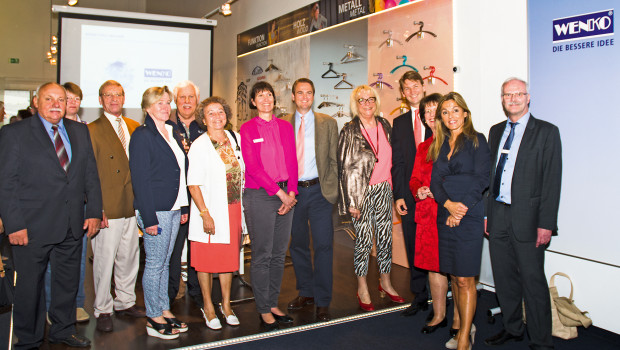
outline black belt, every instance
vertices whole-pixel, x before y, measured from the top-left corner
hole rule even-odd
[[[305,181],[298,181],[298,186],[301,187],[307,188],[314,185],[319,183],[319,178],[316,178],[311,180]]]
[[[277,185],[282,189],[286,191],[287,187],[287,181],[283,181],[281,182],[277,182]]]

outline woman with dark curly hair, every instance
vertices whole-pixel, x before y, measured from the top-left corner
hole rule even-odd
[[[244,164],[239,145],[239,134],[224,129],[232,114],[229,106],[224,99],[215,96],[206,99],[198,106],[196,120],[200,127],[207,131],[192,143],[188,156],[190,163],[187,182],[192,199],[189,232],[191,264],[196,270],[204,301],[204,309],[201,309],[207,326],[212,329],[221,329],[222,325],[217,315],[211,298],[213,273],[218,273],[222,296],[220,311],[229,326],[238,326],[239,322],[230,305],[232,273],[239,269],[240,244],[243,224],[241,200],[244,176]]]

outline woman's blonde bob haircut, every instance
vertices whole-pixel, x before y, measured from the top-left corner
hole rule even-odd
[[[379,95],[375,89],[367,85],[360,85],[355,88],[352,92],[350,96],[350,108],[352,113],[352,117],[359,116],[358,102],[357,101],[360,97],[361,91],[368,91],[374,96],[376,100],[375,104],[376,106],[376,110],[375,114],[379,116],[380,108],[380,99]]]

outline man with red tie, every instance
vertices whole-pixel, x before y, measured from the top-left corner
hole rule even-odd
[[[411,275],[410,288],[415,297],[410,306],[402,312],[403,316],[413,316],[421,309],[428,309],[427,272],[414,267],[415,241],[416,226],[415,219],[415,201],[409,187],[409,183],[413,169],[417,146],[432,134],[431,130],[424,127],[419,116],[419,105],[421,100],[425,95],[425,88],[423,80],[419,73],[412,70],[404,73],[399,81],[402,96],[410,107],[410,111],[394,119],[392,141],[392,169],[393,191],[396,210],[401,217],[404,240]]]
[[[45,316],[44,275],[49,261],[52,269],[51,284],[51,301],[48,313],[51,323],[48,333],[49,343],[63,343],[72,347],[87,347],[91,344],[87,338],[76,333],[75,324],[76,320],[75,301],[78,289],[82,246],[82,238],[85,232],[91,237],[99,231],[102,209],[101,189],[95,160],[87,125],[64,118],[66,109],[66,92],[62,86],[50,82],[40,86],[33,101],[38,110],[36,115],[23,121],[3,127],[0,131],[0,178],[4,181],[0,187],[0,213],[11,244],[17,276],[14,304],[14,331],[18,340],[13,349],[37,349],[43,340],[45,331]]]

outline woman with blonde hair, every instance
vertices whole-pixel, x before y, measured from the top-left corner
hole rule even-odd
[[[438,205],[437,220],[439,243],[439,267],[441,271],[449,274],[452,281],[453,296],[457,307],[460,320],[460,327],[457,335],[446,343],[446,347],[460,350],[471,349],[476,331],[472,324],[476,306],[476,277],[480,271],[484,222],[484,208],[482,196],[487,187],[490,167],[490,153],[486,139],[483,134],[476,132],[473,126],[471,114],[463,97],[455,92],[450,92],[440,100],[436,114],[440,120],[434,139],[429,149],[429,157],[435,160],[431,177],[430,189]]]
[[[339,211],[341,215],[351,214],[356,234],[355,241],[354,267],[358,283],[357,297],[360,307],[366,311],[374,310],[367,284],[368,262],[373,243],[373,234],[376,239],[378,264],[380,275],[379,290],[382,295],[387,294],[393,302],[404,303],[404,299],[398,295],[392,286],[390,276],[392,257],[392,206],[393,200],[391,174],[392,159],[391,136],[391,125],[387,120],[379,116],[380,99],[377,93],[371,86],[361,85],[352,90],[350,105],[354,118],[343,127],[339,136],[338,155],[339,189]]]
[[[183,149],[181,137],[173,132],[173,127],[169,119],[172,95],[167,86],[149,88],[143,93],[142,108],[145,113],[145,123],[134,130],[129,145],[129,163],[133,188],[135,197],[134,204],[138,225],[144,233],[145,264],[142,282],[147,316],[147,334],[162,339],[177,339],[180,332],[186,332],[188,328],[187,324],[181,322],[171,313],[168,294],[169,263],[180,224],[187,222],[189,209],[186,182],[187,158]]]

